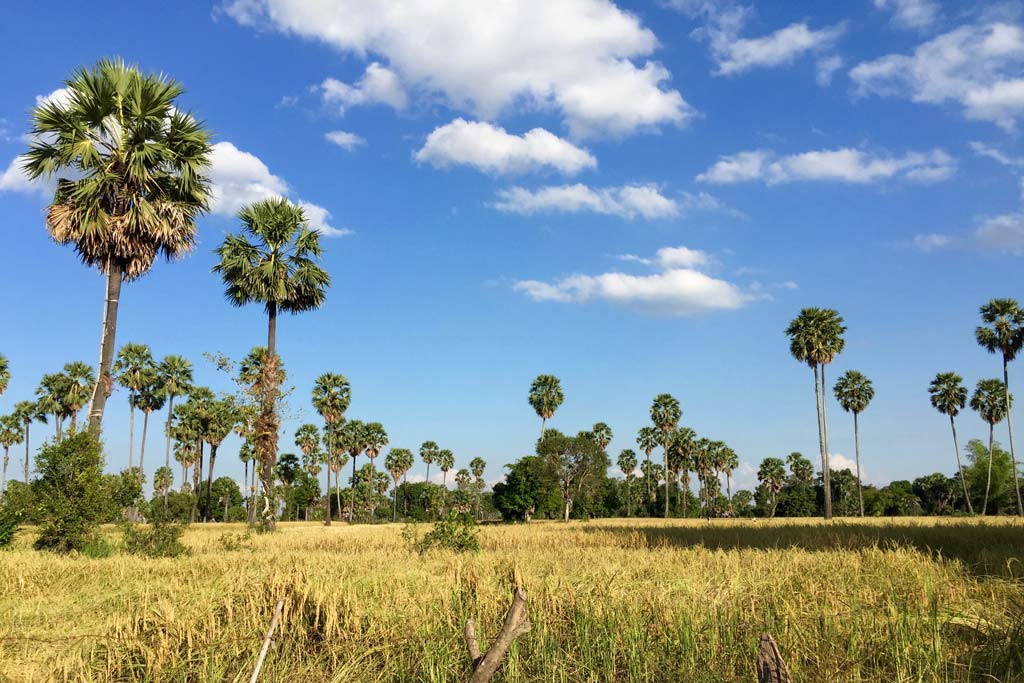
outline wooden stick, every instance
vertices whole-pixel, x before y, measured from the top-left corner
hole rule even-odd
[[[521,588],[516,588],[512,604],[505,618],[502,628],[489,649],[482,656],[476,636],[474,620],[468,619],[465,630],[465,639],[473,671],[470,683],[488,683],[500,666],[511,644],[517,637],[530,631],[532,627],[526,613],[527,593]]]
[[[791,683],[790,676],[777,645],[771,635],[765,634],[761,636],[758,650],[757,669],[758,683]]]
[[[282,600],[277,603],[273,617],[258,657],[257,662],[249,683],[256,683],[266,656],[272,643],[273,635],[277,627],[284,605],[284,601]]]

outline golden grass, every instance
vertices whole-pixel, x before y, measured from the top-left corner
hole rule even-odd
[[[461,633],[466,617],[475,616],[484,641],[497,629],[510,601],[511,575],[517,575],[528,592],[533,631],[514,645],[499,680],[511,682],[751,681],[758,636],[773,633],[797,681],[1024,681],[1024,525],[1011,521],[914,520],[823,523],[809,520],[682,522],[623,520],[482,527],[480,554],[414,554],[402,543],[400,525],[358,526],[285,523],[278,534],[253,538],[253,551],[226,552],[219,535],[241,526],[195,526],[185,534],[191,557],[153,560],[119,554],[108,558],[61,557],[30,551],[31,534],[24,531],[11,551],[0,553],[0,681],[246,681],[278,598],[286,601],[280,637],[260,681],[449,682],[468,680],[468,668]]]

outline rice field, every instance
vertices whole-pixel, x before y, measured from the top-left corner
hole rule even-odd
[[[893,521],[682,521],[622,520],[481,527],[479,554],[433,552],[421,557],[406,546],[400,525],[355,526],[284,523],[276,535],[254,537],[245,549],[226,550],[220,536],[242,526],[192,526],[183,538],[193,553],[178,559],[148,559],[119,553],[107,558],[61,557],[31,551],[31,531],[22,532],[11,551],[0,552],[0,681],[247,681],[278,599],[286,602],[279,634],[259,681],[448,683],[468,680],[469,667],[462,632],[466,619],[474,616],[485,647],[500,625],[516,581],[527,590],[532,631],[516,641],[497,680],[509,682],[694,682],[753,681],[757,640],[764,631],[774,635],[796,681],[1024,681],[1024,524],[1011,520],[962,521],[931,518]]]

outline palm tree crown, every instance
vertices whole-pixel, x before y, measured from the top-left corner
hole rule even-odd
[[[956,417],[965,406],[967,401],[968,391],[962,383],[962,378],[954,372],[943,372],[937,374],[930,384],[928,390],[932,406],[941,413],[951,417]]]
[[[351,388],[349,382],[343,375],[335,373],[324,373],[317,378],[312,393],[312,402],[315,408],[328,424],[334,424],[342,419],[351,402]]]
[[[979,381],[970,401],[970,407],[977,412],[982,419],[991,426],[1000,423],[1006,416],[1006,408],[1008,402],[1012,406],[1013,396],[1009,395],[1009,401],[1005,400],[1005,384],[999,379],[984,379]]]
[[[528,400],[538,416],[542,418],[542,422],[552,418],[564,400],[564,395],[558,377],[551,375],[538,375],[531,385]]]
[[[1024,345],[1024,309],[1013,299],[1005,298],[992,300],[980,308],[981,318],[988,326],[979,326],[976,330],[976,339],[979,344],[991,353],[1001,353],[1005,361],[1013,361]]]
[[[663,433],[667,434],[675,429],[682,414],[682,411],[678,400],[670,394],[664,393],[657,396],[654,400],[651,407],[650,412],[651,419],[655,427]]]
[[[9,360],[2,354],[0,354],[0,395],[2,395],[6,390],[8,386],[10,378]]]
[[[850,370],[837,380],[834,389],[834,394],[844,411],[858,414],[864,411],[874,396],[874,391],[871,380],[858,371]]]

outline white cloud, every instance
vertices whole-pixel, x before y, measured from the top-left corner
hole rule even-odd
[[[658,250],[656,254],[657,260],[661,267],[665,269],[681,268],[692,269],[707,265],[710,261],[709,255],[705,252],[700,250],[690,249],[684,246],[677,247],[665,247]]]
[[[326,208],[306,201],[299,200],[297,203],[303,210],[308,223],[309,227],[327,237],[338,237],[353,234],[351,230],[344,228],[337,228],[329,224],[332,215]]]
[[[443,168],[455,165],[470,165],[482,171],[500,174],[521,173],[549,167],[569,176],[582,170],[596,168],[597,160],[587,151],[541,128],[535,128],[520,136],[509,134],[503,128],[484,122],[470,122],[458,117],[453,121],[432,131],[423,146],[415,155],[415,160]]]
[[[829,469],[835,472],[847,469],[856,476],[857,468],[856,461],[839,453],[829,453]],[[861,477],[862,481],[866,482],[868,478],[866,471],[862,466],[861,471]]]
[[[398,76],[391,70],[376,61],[367,66],[363,78],[355,85],[350,85],[333,78],[327,78],[321,84],[321,96],[325,104],[331,105],[337,108],[339,114],[343,114],[346,108],[354,106],[376,104],[386,104],[398,110],[404,109],[408,103],[406,93]]]
[[[991,159],[1005,166],[1014,167],[1024,167],[1024,157],[1012,157],[1007,155],[997,148],[978,141],[973,141],[969,143],[971,148],[977,155]]]
[[[949,235],[934,233],[920,234],[914,236],[911,241],[911,245],[918,250],[926,252],[930,252],[947,248],[951,246],[955,243],[955,239]]]
[[[1009,252],[1016,255],[1024,255],[1024,213],[1009,213],[985,218],[973,234],[979,246],[990,249]]]
[[[65,87],[57,89],[46,95],[37,95],[35,98],[35,106],[38,106],[51,103],[55,103],[62,108],[69,103],[71,96],[71,90]]]
[[[500,211],[527,215],[545,212],[572,213],[589,212],[631,219],[639,216],[646,219],[668,218],[677,216],[680,212],[677,202],[661,194],[655,184],[637,184],[595,189],[583,184],[578,183],[573,185],[547,186],[533,191],[519,186],[498,191],[498,200],[492,205]]]
[[[821,29],[812,29],[805,23],[795,23],[760,38],[736,39],[724,44],[712,45],[718,65],[718,73],[725,75],[742,73],[756,68],[781,66],[792,64],[798,58],[810,52],[830,49],[845,30],[843,24]]]
[[[874,0],[874,4],[877,9],[891,11],[893,15],[892,20],[893,25],[903,28],[918,29],[924,29],[934,24],[938,17],[940,9],[939,4],[934,0]]]
[[[330,142],[346,150],[351,151],[356,147],[366,144],[366,140],[354,133],[339,130],[329,132],[325,134],[325,138]]]
[[[0,191],[7,191],[31,194],[38,194],[42,196],[52,195],[55,186],[55,182],[42,179],[30,180],[23,167],[23,157],[17,155],[0,175]]]
[[[685,124],[695,113],[678,91],[667,87],[669,71],[649,58],[658,47],[657,37],[633,14],[621,10],[609,0],[523,0],[519,2],[479,2],[463,0],[407,0],[386,5],[358,0],[227,0],[222,9],[242,25],[270,27],[287,34],[321,41],[345,53],[378,57],[404,87],[428,97],[440,95],[448,105],[490,120],[511,108],[558,111],[575,137],[606,133],[625,134],[660,124]],[[351,106],[352,90],[369,95],[366,77],[361,86],[331,87],[338,106]]]
[[[999,22],[986,24],[964,25],[920,45],[909,55],[891,54],[875,60],[858,64],[850,73],[859,94],[910,98],[913,102],[935,104],[951,102],[960,104],[967,118],[993,122],[1005,129],[1012,129],[1024,110],[1024,80],[1020,76],[1024,60],[1024,29],[1017,25]]]
[[[760,180],[768,184],[775,184],[800,181],[828,181],[861,184],[896,178],[904,178],[919,182],[936,182],[949,178],[956,171],[956,161],[942,150],[936,149],[926,152],[912,152],[899,157],[879,157],[858,149],[841,148],[832,150],[820,150],[779,157],[767,150],[753,150],[723,157],[705,172],[697,176],[697,181],[721,184]]]
[[[819,60],[816,66],[816,82],[823,87],[830,85],[835,72],[842,68],[844,62],[842,58],[836,55],[832,55]]]

